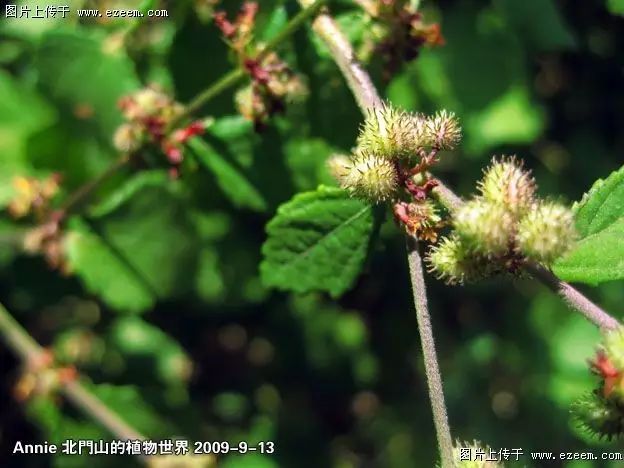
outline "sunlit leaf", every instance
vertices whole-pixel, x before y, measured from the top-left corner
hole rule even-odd
[[[334,296],[338,296],[351,287],[361,270],[369,248],[375,225],[372,207],[359,200],[352,198],[343,190],[324,187],[320,187],[317,191],[302,193],[280,207],[276,216],[267,225],[268,238],[263,247],[264,260],[261,265],[262,278],[267,285],[299,292],[318,290],[327,291]]]

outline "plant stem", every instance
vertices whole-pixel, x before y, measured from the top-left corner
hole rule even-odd
[[[145,436],[129,425],[113,412],[100,400],[77,381],[71,381],[64,384],[62,391],[66,398],[82,411],[86,415],[97,421],[112,434],[121,439],[126,440],[144,440]]]
[[[334,60],[341,70],[362,111],[365,115],[372,109],[382,104],[375,87],[366,71],[357,60],[351,46],[334,21],[328,14],[320,14],[313,23],[313,30],[324,40],[330,51]],[[602,328],[612,328],[619,325],[618,321],[569,284],[559,279],[551,272],[542,267],[538,269],[527,267],[528,271],[534,274],[535,278],[542,282],[554,291],[570,306],[584,315],[588,319]],[[455,193],[438,179],[434,179],[439,183],[437,187],[433,189],[433,193],[444,206],[451,212],[456,210],[464,203]],[[303,5],[307,0],[299,0]]]
[[[21,326],[9,313],[4,306],[0,303],[0,334],[8,347],[12,349],[19,358],[26,363],[33,362],[43,353],[43,349],[39,345]]]
[[[549,270],[538,264],[534,263],[526,263],[525,269],[549,288],[558,294],[568,306],[578,311],[582,314],[590,321],[603,330],[611,330],[616,328],[620,325],[617,320],[591,301],[580,292],[569,284],[561,280]]]
[[[212,85],[194,97],[186,107],[183,112],[179,115],[169,124],[168,128],[171,129],[194,113],[209,101],[217,95],[243,80],[247,74],[243,68],[239,67],[224,76]],[[316,13],[327,0],[318,0],[311,2],[295,15],[277,35],[267,43],[261,51],[254,58],[255,61],[260,61],[264,58],[274,49],[295,32],[304,22]]]
[[[442,468],[454,468],[453,445],[444,397],[442,380],[436,353],[434,338],[428,306],[422,261],[416,239],[409,237],[407,243],[408,260],[415,308],[423,354],[427,381],[439,449],[441,458]]]
[[[328,47],[334,60],[345,78],[349,87],[354,95],[359,106],[365,114],[371,109],[381,106],[382,102],[374,85],[369,75],[357,59],[354,50],[333,19],[329,14],[321,13],[313,22],[312,27],[315,32],[325,43]],[[305,5],[306,0],[299,0],[301,5]]]
[[[439,179],[435,178],[433,179],[437,182],[437,186],[431,191],[440,203],[446,207],[451,213],[459,209],[463,203],[460,197],[459,197],[448,187]]]
[[[194,97],[181,113],[168,124],[167,131],[171,130],[216,96],[243,80],[246,75],[245,69],[239,67],[225,75]],[[58,213],[63,219],[83,203],[98,187],[112,175],[125,166],[131,159],[131,155],[124,154],[100,175],[86,183],[69,196],[68,200]],[[262,50],[254,60],[261,60],[269,53],[295,32],[305,21],[316,13],[327,0],[315,0],[296,14],[286,25]]]
[[[129,425],[110,409],[77,380],[61,383],[61,390],[65,397],[70,401],[86,415],[92,418],[113,434],[116,438],[127,440],[142,440],[146,438]],[[0,306],[0,336],[9,348],[27,365],[37,362],[47,353],[11,315],[1,303]]]
[[[93,179],[87,182],[81,186],[69,196],[67,200],[57,213],[62,220],[82,205],[101,184],[103,183],[128,164],[132,160],[132,155],[128,154],[123,154],[106,169],[100,174]]]
[[[212,85],[201,92],[190,101],[185,107],[184,111],[180,114],[169,124],[168,128],[172,129],[195,112],[213,98],[229,88],[234,86],[241,81],[246,76],[246,72],[240,67],[229,72]]]
[[[314,1],[309,1],[303,7],[287,24],[278,34],[267,43],[260,53],[256,56],[255,60],[260,61],[269,53],[295,32],[303,23],[316,14],[319,10],[328,0],[318,0]]]
[[[427,382],[442,465],[442,468],[454,468],[453,445],[444,397],[441,376],[437,359],[433,334],[428,308],[422,263],[415,238],[408,238],[408,260],[419,332],[422,346]],[[333,58],[343,74],[357,101],[360,108],[364,114],[383,105],[378,92],[367,72],[357,60],[351,45],[341,32],[333,19],[327,14],[321,14],[314,21],[312,26],[314,31],[323,39],[330,50]],[[305,0],[299,2],[304,4]]]

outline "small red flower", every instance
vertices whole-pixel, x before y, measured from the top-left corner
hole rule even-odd
[[[205,129],[204,124],[200,121],[195,121],[186,127],[181,129],[177,130],[173,133],[172,140],[176,143],[182,144],[192,137],[203,133]]]
[[[609,359],[604,352],[600,351],[597,354],[596,359],[590,363],[593,371],[604,379],[603,393],[605,397],[608,397],[613,391],[618,381],[621,381],[621,372],[617,370],[613,364]]]

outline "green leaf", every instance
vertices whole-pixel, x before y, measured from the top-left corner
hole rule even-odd
[[[115,128],[121,121],[121,115],[116,104],[119,98],[140,86],[131,61],[121,47],[116,46],[105,36],[81,29],[73,30],[52,30],[43,35],[36,59],[36,67],[39,72],[41,85],[48,89],[51,95],[71,111],[82,109],[83,114],[97,123],[103,137],[110,139]]]
[[[624,216],[624,167],[612,173],[606,180],[598,180],[575,206],[576,223],[581,239],[574,248],[554,265],[554,271],[561,278],[567,281],[577,281],[596,285],[602,282],[624,278]]]
[[[291,309],[300,329],[301,340],[305,350],[306,358],[315,370],[324,373],[344,373],[349,368],[357,381],[359,372],[360,360],[370,353],[367,327],[359,313],[344,310],[319,294],[308,294],[293,297],[291,301]]]
[[[316,191],[299,194],[279,208],[277,214],[267,225],[268,238],[262,249],[264,259],[261,265],[261,272],[263,280],[267,285],[302,293],[315,290],[327,291],[336,298],[351,287],[363,266],[375,228],[373,207],[357,199],[352,198],[343,190],[321,186]]]
[[[121,206],[129,201],[139,192],[146,187],[152,187],[165,186],[170,180],[166,172],[157,170],[145,171],[139,173],[128,180],[124,184],[95,206],[91,208],[89,215],[93,218],[103,217],[119,208]]]
[[[624,16],[624,0],[607,0],[607,8],[609,12],[615,15],[620,15]]]
[[[266,203],[263,197],[251,183],[241,169],[221,155],[211,146],[206,142],[199,138],[194,138],[188,141],[188,145],[195,155],[200,163],[215,175],[217,183],[222,190],[236,206],[248,208],[257,211],[264,211],[266,208]]]
[[[526,0],[522,1],[510,0],[503,0],[498,4],[504,11],[511,26],[520,38],[527,41],[539,51],[550,51],[574,49],[577,43],[571,29],[567,24],[556,3],[552,0]]]
[[[122,386],[118,386],[107,384],[84,384],[88,389],[107,406],[130,425],[137,430],[151,437],[170,435],[171,428],[161,418],[158,414],[143,398],[136,387],[126,385]]]
[[[519,144],[532,142],[540,135],[544,127],[544,112],[532,102],[529,96],[527,88],[515,86],[480,112],[476,112],[470,115],[466,125],[467,140],[466,145],[472,153],[479,153],[502,144]]]
[[[582,282],[594,285],[607,281],[616,280],[624,278],[624,219],[620,219],[605,229],[595,234],[590,235],[579,241],[572,251],[557,262],[554,266],[553,270],[562,280]]]
[[[70,191],[82,185],[86,180],[96,177],[106,170],[118,155],[109,143],[108,138],[104,141],[94,131],[89,122],[75,120],[66,114],[63,118],[53,125],[45,128],[32,135],[28,140],[26,160],[36,169],[47,174],[52,171],[61,173],[63,177],[63,187]]]
[[[294,185],[300,190],[313,190],[320,184],[331,184],[334,180],[327,169],[326,164],[327,159],[333,154],[338,152],[328,144],[325,140],[317,138],[303,139],[292,138],[285,146],[285,150],[287,163],[292,175]]]
[[[9,264],[22,250],[22,237],[25,233],[24,229],[19,227],[14,223],[4,219],[0,218],[0,267],[3,267]]]
[[[32,19],[37,7],[42,7],[36,0],[23,0],[19,2],[9,2],[15,4],[19,3],[18,12],[20,7],[29,8],[31,12],[31,18],[13,19],[7,18],[0,22],[0,31],[5,34],[24,40],[36,41],[48,30],[65,27],[72,22],[71,14],[64,19],[59,14],[55,17]],[[63,4],[69,6],[72,11],[82,6],[79,0],[68,0]],[[3,5],[8,3],[4,1]]]
[[[219,257],[215,248],[205,247],[198,252],[198,268],[195,283],[197,294],[202,300],[209,303],[221,300],[225,297],[226,289],[220,268]]]
[[[145,367],[145,359],[151,360],[157,374],[164,383],[173,384],[179,384],[187,381],[192,370],[192,364],[186,352],[177,341],[160,329],[138,317],[131,316],[120,318],[114,322],[109,333],[110,343],[124,355],[135,358],[141,367]]]
[[[232,455],[226,458],[224,462],[220,464],[221,468],[277,468],[280,466],[271,457],[254,453],[255,454],[236,455]]]
[[[576,225],[579,232],[583,237],[596,233],[604,229],[619,219],[624,217],[624,165],[619,170],[615,171],[605,180],[601,179],[595,182],[592,187],[574,207],[576,220]]]
[[[121,311],[142,312],[152,307],[157,299],[173,297],[187,292],[193,284],[189,279],[194,274],[195,254],[198,242],[195,230],[189,219],[185,200],[163,187],[146,186],[130,200],[105,216],[89,222],[74,217],[65,244],[65,249],[70,268],[82,280],[86,289],[98,295],[110,306]]]
[[[28,417],[38,424],[44,434],[44,439],[56,444],[61,444],[68,439],[79,440],[113,440],[117,438],[97,423],[85,417],[74,417],[76,413],[65,405],[59,405],[56,399],[44,396],[37,396],[27,403],[26,410]],[[84,382],[84,386],[88,390],[107,407],[132,427],[149,438],[157,438],[169,436],[176,433],[176,429],[158,415],[154,409],[145,401],[137,388],[133,386],[117,386],[106,384],[95,384]],[[90,457],[87,461],[88,455],[69,455],[55,454],[53,466],[66,468],[90,466],[97,468],[110,466],[110,460],[106,457]]]
[[[267,42],[274,38],[279,33],[283,30],[288,21],[288,15],[286,9],[282,4],[273,9],[265,24],[259,37],[262,42]]]
[[[32,173],[32,168],[26,158],[28,137],[37,131],[51,123],[55,117],[53,109],[40,97],[36,93],[20,83],[5,72],[0,69],[0,208],[5,207],[13,195],[12,178],[18,175],[26,175]]]

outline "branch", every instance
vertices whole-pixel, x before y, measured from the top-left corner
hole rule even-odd
[[[112,434],[121,439],[126,440],[143,440],[147,438],[122,420],[117,414],[112,411],[100,400],[88,390],[79,382],[74,380],[64,384],[62,391],[66,398],[70,401],[85,414],[98,422]]]
[[[549,288],[560,296],[568,306],[578,311],[582,314],[590,321],[603,330],[610,330],[618,328],[620,324],[617,320],[595,304],[580,292],[569,284],[561,280],[551,271],[538,264],[532,263],[526,263],[525,269]]]
[[[61,383],[61,391],[65,396],[71,402],[86,415],[96,421],[119,439],[128,440],[145,440],[144,436],[129,425],[110,409],[77,380]],[[25,365],[31,365],[42,360],[47,353],[10,314],[2,304],[0,304],[0,336],[8,347],[16,354]]]
[[[321,13],[314,21],[312,25],[313,30],[325,43],[329,49],[334,60],[344,76],[362,111],[366,114],[367,110],[375,108],[380,106],[382,102],[372,81],[369,75],[357,59],[354,51],[351,45],[347,39],[342,33],[333,19],[329,14]],[[299,3],[304,6],[310,3],[310,0],[299,0]]]
[[[214,97],[222,92],[235,85],[247,76],[247,72],[241,67],[239,67],[222,77],[222,78],[192,99],[183,112],[170,123],[169,128],[171,129],[184,120]],[[308,1],[303,9],[296,14],[276,36],[267,43],[264,47],[253,59],[255,61],[260,61],[265,58],[268,54],[294,33],[305,21],[316,14],[321,7],[327,0]]]
[[[202,106],[221,93],[237,84],[245,78],[246,73],[242,68],[238,68],[229,72],[212,85],[201,92],[195,97],[185,106],[183,111],[177,117],[172,120],[168,126],[168,130],[174,129],[177,125],[201,108]]]
[[[313,29],[325,42],[329,48],[334,60],[341,70],[358,103],[364,115],[382,103],[377,91],[368,74],[355,57],[353,49],[332,18],[326,14],[322,14],[313,22]],[[619,325],[618,321],[566,282],[560,280],[551,272],[542,267],[538,268],[527,267],[528,271],[533,274],[536,278],[554,291],[571,307],[581,313],[593,323],[602,328],[609,329]],[[440,202],[451,212],[457,210],[463,202],[455,193],[437,178],[438,186],[432,191]],[[299,0],[300,4],[304,4],[309,0]]]
[[[432,191],[437,200],[451,212],[457,211],[463,203],[462,199],[458,196],[448,187],[443,183],[440,179],[434,178],[437,184]]]
[[[82,206],[82,205],[101,185],[116,173],[126,166],[131,160],[133,155],[129,154],[123,154],[116,160],[103,172],[93,179],[87,182],[70,194],[67,200],[57,213],[58,219],[64,219],[69,215]]]
[[[408,260],[418,327],[423,353],[427,382],[439,449],[443,468],[454,468],[453,444],[448,419],[444,397],[442,380],[436,353],[434,338],[428,306],[422,261],[419,253],[416,238],[407,238],[407,244]]]
[[[436,354],[434,338],[428,308],[422,261],[420,257],[415,239],[408,238],[408,259],[418,326],[423,352],[425,370],[439,449],[443,468],[453,468],[455,464],[453,458],[453,445],[445,403],[441,376]],[[381,106],[382,102],[373,83],[368,74],[357,60],[351,45],[341,32],[333,19],[327,14],[321,14],[315,20],[312,26],[314,31],[323,39],[330,50],[333,58],[343,74],[357,101],[359,106],[364,114]],[[301,5],[305,5],[307,0],[300,0]]]
[[[243,80],[248,73],[241,67],[231,71],[201,92],[186,105],[182,113],[172,120],[166,128],[169,132],[216,96]],[[79,207],[96,191],[99,186],[111,176],[124,167],[131,161],[133,155],[124,154],[100,175],[84,184],[69,196],[68,200],[59,213],[62,219]],[[286,39],[292,35],[304,22],[315,14],[327,0],[312,1],[294,16],[276,36],[260,51],[254,60],[261,60],[270,52],[277,47]]]

